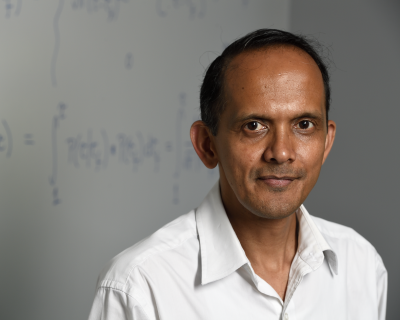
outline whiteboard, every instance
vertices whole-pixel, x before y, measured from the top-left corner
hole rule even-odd
[[[255,29],[267,27],[288,29],[289,1],[242,0],[3,0],[0,5],[0,97],[0,205],[1,300],[0,319],[54,320],[87,318],[92,302],[97,277],[105,263],[119,252],[152,233],[164,224],[198,206],[211,187],[218,179],[218,169],[207,170],[196,155],[189,139],[190,124],[199,118],[199,89],[205,69],[231,41]]]

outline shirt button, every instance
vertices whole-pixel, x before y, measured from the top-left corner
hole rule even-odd
[[[286,313],[285,312],[284,319],[285,320],[289,320],[289,315]]]

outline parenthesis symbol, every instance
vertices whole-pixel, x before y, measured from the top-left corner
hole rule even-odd
[[[8,142],[7,146],[7,150],[6,157],[10,157],[12,153],[13,146],[13,142],[12,135],[10,128],[6,120],[2,120],[2,123],[7,133]]]

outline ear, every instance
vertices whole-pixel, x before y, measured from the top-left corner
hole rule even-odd
[[[322,163],[324,163],[329,154],[333,144],[335,138],[336,130],[336,125],[334,121],[330,120],[328,122],[328,129],[326,138],[325,143],[325,149]]]
[[[209,129],[204,122],[199,120],[193,123],[190,130],[190,135],[193,146],[197,154],[207,168],[212,169],[216,167],[218,163],[218,158],[217,156],[212,134]]]

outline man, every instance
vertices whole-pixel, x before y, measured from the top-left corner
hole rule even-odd
[[[99,278],[97,292],[89,320],[146,319],[286,319],[385,319],[387,274],[381,258],[371,244],[351,229],[309,215],[302,204],[316,183],[322,165],[330,152],[335,136],[336,125],[328,116],[330,97],[329,76],[325,65],[315,50],[304,38],[280,30],[262,29],[249,34],[233,43],[211,64],[206,73],[200,95],[202,121],[194,122],[190,132],[193,146],[207,168],[219,167],[220,179],[199,207],[162,228],[148,238],[115,257]]]

